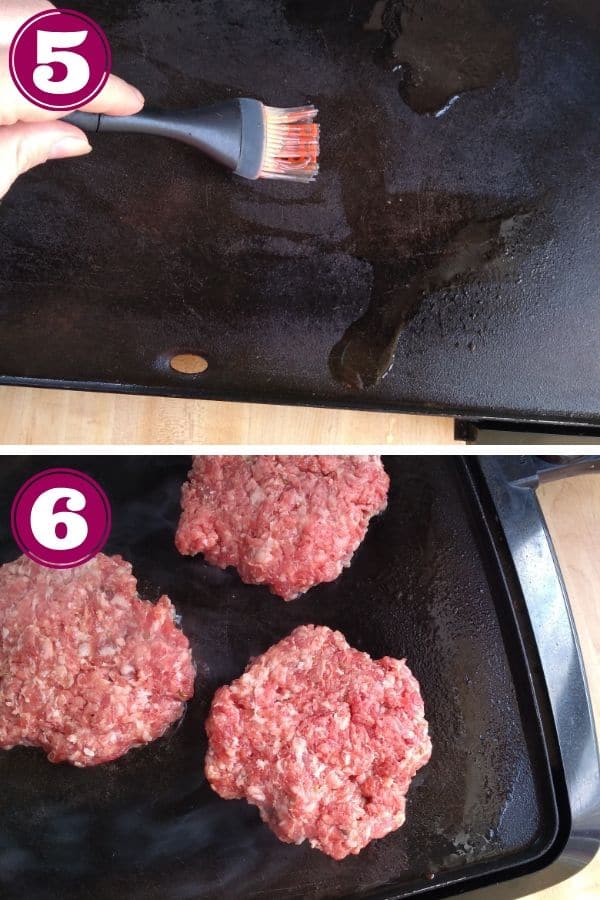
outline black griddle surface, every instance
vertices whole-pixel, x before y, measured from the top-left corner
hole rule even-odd
[[[105,26],[113,46],[114,69],[140,86],[151,104],[188,108],[231,96],[250,95],[274,105],[318,104],[322,129],[322,173],[315,185],[255,184],[232,178],[188,147],[163,140],[124,136],[97,136],[90,158],[50,164],[22,178],[0,207],[0,382],[180,395],[592,423],[600,423],[600,310],[598,283],[600,200],[600,18],[596,0],[419,0],[406,6],[391,0],[382,19],[366,0],[242,0],[232,3],[186,0],[87,0],[78,5]],[[198,352],[206,357],[209,369],[199,377],[176,374],[168,364],[174,353]],[[425,114],[456,94],[460,97],[444,115]],[[418,68],[431,58],[427,76]]]
[[[113,531],[108,549],[132,561],[142,595],[154,600],[166,591],[175,603],[198,664],[196,693],[180,726],[169,735],[110,764],[87,770],[51,765],[39,750],[23,747],[0,753],[0,895],[6,898],[96,900],[117,896],[133,900],[243,900],[254,898],[342,898],[373,895],[400,896],[410,889],[452,884],[481,872],[496,878],[500,870],[535,861],[553,842],[558,820],[542,736],[507,595],[458,464],[446,459],[387,459],[392,485],[388,510],[373,522],[352,564],[334,584],[319,586],[290,604],[257,587],[243,585],[233,570],[223,571],[178,555],[173,546],[180,486],[190,462],[182,458],[95,459],[71,459],[68,464],[98,478],[113,503]],[[309,847],[282,844],[260,820],[257,810],[244,802],[221,800],[208,786],[202,773],[206,742],[203,724],[215,689],[243,673],[246,663],[302,623],[321,623],[341,630],[351,644],[375,656],[405,657],[421,684],[434,747],[432,759],[410,786],[406,826],[355,856],[338,863]],[[61,461],[41,459],[0,460],[0,561],[18,556],[8,534],[8,510],[14,494],[26,476]]]

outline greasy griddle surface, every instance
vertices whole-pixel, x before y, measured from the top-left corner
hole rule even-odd
[[[168,736],[109,765],[87,770],[51,765],[38,749],[18,748],[0,754],[0,895],[31,900],[122,897],[149,900],[348,897],[390,883],[399,887],[428,886],[535,857],[552,838],[555,825],[553,792],[506,597],[488,555],[477,539],[478,524],[471,519],[458,465],[440,459],[387,459],[392,481],[389,509],[374,521],[350,568],[335,583],[314,588],[303,598],[287,604],[261,588],[243,585],[233,570],[223,571],[178,555],[173,546],[180,486],[190,463],[184,459],[88,459],[72,460],[69,464],[98,478],[113,503],[113,531],[108,552],[120,552],[133,563],[142,594],[153,600],[166,591],[175,603],[198,664],[197,691],[180,726]],[[321,623],[341,630],[351,644],[375,656],[405,657],[421,684],[434,747],[431,762],[417,775],[409,792],[406,824],[402,829],[340,863],[308,847],[284,845],[261,823],[256,809],[241,801],[224,801],[211,791],[202,775],[206,741],[203,725],[215,688],[242,674],[247,662],[302,623]],[[7,532],[9,504],[23,479],[56,460],[1,460],[0,466],[1,561],[17,555]]]
[[[383,19],[367,0],[87,0],[78,5],[105,26],[112,42],[115,70],[139,84],[152,104],[187,108],[231,96],[252,95],[276,106],[316,102],[323,131],[322,173],[315,185],[253,184],[232,178],[191,149],[165,140],[122,136],[96,137],[90,158],[50,164],[21,180],[0,207],[0,379],[167,393],[355,406],[422,409],[598,422],[600,405],[600,311],[597,286],[598,224],[600,217],[600,17],[596,0],[417,0],[408,4],[392,0]],[[206,355],[210,367],[201,377],[176,374],[167,365],[173,354],[192,351]],[[461,95],[445,116],[426,115],[457,92]],[[398,339],[395,365],[382,380]]]

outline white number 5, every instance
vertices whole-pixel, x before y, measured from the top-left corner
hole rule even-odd
[[[40,495],[33,504],[30,515],[30,523],[32,532],[36,540],[44,547],[51,550],[72,550],[82,545],[87,537],[89,529],[85,518],[78,513],[86,507],[86,498],[82,493],[74,488],[64,488],[51,488]],[[67,510],[58,513],[54,511],[55,505],[61,499],[66,499]],[[59,537],[56,530],[59,524],[64,526],[66,530],[63,536]]]
[[[88,31],[68,32],[48,32],[40,30],[37,34],[37,65],[33,72],[33,81],[37,88],[46,93],[55,95],[76,93],[85,88],[90,77],[90,68],[85,58],[80,54],[67,49],[77,47],[84,43],[88,35]],[[52,63],[63,63],[67,70],[66,77],[60,81],[51,80],[55,74]]]

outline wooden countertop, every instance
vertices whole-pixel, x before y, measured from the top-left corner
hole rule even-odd
[[[558,556],[577,626],[593,704],[597,730],[600,730],[600,472],[593,475],[578,476],[546,484],[541,487],[538,494]],[[527,896],[536,900],[598,900],[600,896],[600,853],[582,872],[559,885]]]
[[[453,419],[437,417],[220,402],[12,387],[0,387],[0,444],[330,444],[453,444]]]

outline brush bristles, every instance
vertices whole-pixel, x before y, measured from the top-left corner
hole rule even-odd
[[[318,159],[319,155],[319,125],[313,122],[319,111],[313,106],[282,109],[264,106],[265,120],[265,145],[259,178],[283,179],[306,182],[314,181],[319,171]]]

